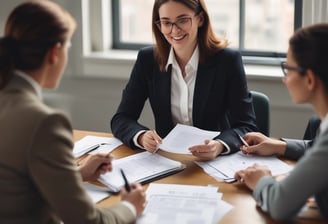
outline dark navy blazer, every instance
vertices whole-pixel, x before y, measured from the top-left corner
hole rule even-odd
[[[204,63],[199,63],[194,92],[192,120],[194,126],[206,130],[221,131],[221,134],[214,139],[220,139],[228,144],[232,152],[238,151],[241,144],[238,134],[242,136],[249,131],[258,131],[256,124],[251,94],[248,89],[240,52],[229,49],[225,49],[220,51],[210,58]],[[117,111],[111,121],[111,125],[112,133],[125,144],[132,148],[137,148],[133,142],[134,135],[141,130],[149,129],[137,122],[142,111],[146,100],[149,100],[153,113],[155,121],[155,128],[158,134],[163,138],[174,128],[171,113],[171,65],[167,72],[161,72],[157,63],[154,57],[153,47],[147,47],[140,50],[129,80],[123,92],[122,99]]]

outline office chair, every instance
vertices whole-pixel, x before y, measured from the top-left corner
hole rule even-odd
[[[268,96],[263,93],[255,91],[251,91],[251,93],[253,97],[253,104],[256,117],[256,123],[259,130],[259,131],[267,136],[271,135],[270,134],[270,104]]]

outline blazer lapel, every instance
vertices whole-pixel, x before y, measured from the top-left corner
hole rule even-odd
[[[195,85],[193,103],[193,122],[194,126],[198,126],[198,125],[201,121],[203,114],[204,114],[205,104],[209,95],[212,86],[214,82],[215,76],[215,67],[211,61],[208,62],[204,64],[199,64],[198,67],[197,75]]]
[[[171,75],[172,67],[170,66],[167,71],[168,72],[162,72],[158,74],[158,82],[155,86],[156,90],[154,90],[154,92],[160,94],[155,98],[158,102],[155,104],[159,104],[159,110],[162,112],[160,113],[165,115],[165,118],[160,121],[162,124],[161,126],[166,130],[162,130],[165,135],[173,128],[173,123],[171,111]]]

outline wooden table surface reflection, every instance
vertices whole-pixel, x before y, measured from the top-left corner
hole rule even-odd
[[[195,185],[208,186],[206,185],[218,186],[219,190],[218,191],[223,193],[223,200],[234,206],[232,210],[224,216],[222,220],[220,220],[220,224],[248,224],[269,223],[267,224],[276,223],[286,223],[288,222],[278,222],[271,219],[267,214],[263,212],[257,207],[250,190],[242,184],[238,183],[229,184],[223,182],[219,182],[205,173],[202,169],[194,163],[194,157],[187,155],[182,155],[169,153],[159,150],[158,153],[169,158],[182,162],[187,166],[185,170],[176,174],[154,181],[154,182],[159,183],[178,184]],[[325,223],[316,209],[310,209],[301,218],[297,218],[293,221],[289,221],[288,223],[302,224],[308,223],[315,224]],[[112,154],[117,159],[140,152],[140,151],[131,149],[123,145],[113,151]],[[110,133],[94,132],[78,130],[74,130],[74,140],[76,141],[87,135],[90,135],[108,137],[112,136]],[[100,202],[97,206],[111,206],[120,201],[120,196],[114,195]],[[147,188],[148,184],[143,186]]]

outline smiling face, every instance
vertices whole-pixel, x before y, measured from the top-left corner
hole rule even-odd
[[[186,54],[187,51],[190,57],[197,44],[197,39],[198,27],[201,26],[202,17],[201,14],[196,17],[195,12],[183,4],[178,2],[173,1],[169,1],[160,6],[159,11],[159,16],[162,26],[161,30],[166,39],[171,45],[173,47],[176,54]],[[172,26],[171,32],[164,32],[163,25],[173,23]],[[181,28],[186,27],[186,30]],[[185,21],[187,24],[183,25]]]

